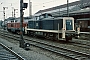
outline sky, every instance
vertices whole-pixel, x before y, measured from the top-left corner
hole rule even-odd
[[[3,20],[4,16],[3,18],[3,7],[8,7],[6,8],[5,9],[5,18],[12,17],[12,13],[13,9],[16,9],[16,14],[15,12],[16,15],[14,16],[19,17],[20,15],[20,0],[0,0],[0,20]],[[66,4],[67,2],[67,0],[30,0],[32,3],[32,15],[35,15],[33,14],[40,10],[46,9],[60,5]],[[24,10],[24,16],[29,16],[29,6],[28,8]],[[69,0],[69,3],[77,1],[80,1],[78,0]],[[26,3],[27,3],[30,1],[28,0],[22,0]]]

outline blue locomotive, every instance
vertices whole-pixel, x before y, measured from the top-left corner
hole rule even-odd
[[[47,17],[49,16],[45,14],[43,17],[43,15],[38,17],[35,17],[35,18],[28,21],[28,24],[26,30],[25,28],[26,34],[33,36],[42,36],[49,39],[50,38],[56,40],[66,40],[67,41],[72,40],[72,34],[75,33],[74,26],[74,18],[70,17],[55,17],[57,18],[53,17]]]

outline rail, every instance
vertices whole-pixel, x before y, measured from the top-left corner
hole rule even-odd
[[[0,45],[10,52],[14,55],[20,60],[26,60],[23,58],[15,52],[3,44],[1,42]]]

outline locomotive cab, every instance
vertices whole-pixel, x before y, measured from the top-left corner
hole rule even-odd
[[[71,17],[65,18],[64,22],[65,20],[64,24],[65,22],[65,34],[66,32],[65,37],[66,41],[71,40],[72,40],[72,36],[75,32],[74,25],[74,18]],[[62,34],[63,36],[63,33]]]

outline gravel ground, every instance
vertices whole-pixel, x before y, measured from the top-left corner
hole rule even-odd
[[[31,50],[27,51],[21,48],[20,49],[18,44],[16,45],[12,43],[7,41],[7,40],[0,38],[0,42],[4,44],[9,47],[12,47],[12,51],[13,50],[20,55],[27,60],[53,60],[53,59],[45,55],[37,53]]]

